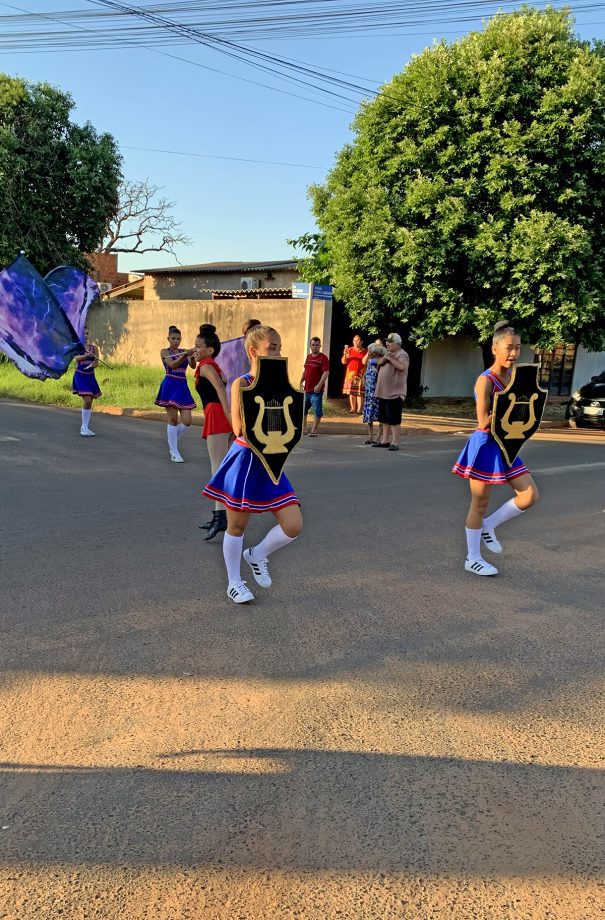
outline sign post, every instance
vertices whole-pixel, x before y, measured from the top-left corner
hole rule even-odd
[[[333,291],[332,286],[312,283],[300,282],[294,282],[292,286],[292,298],[307,299],[305,329],[305,346],[308,352],[309,347],[312,327],[313,299],[328,300],[332,301]]]

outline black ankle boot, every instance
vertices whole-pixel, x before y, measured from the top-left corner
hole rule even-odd
[[[226,531],[227,527],[227,518],[226,511],[222,510],[214,512],[212,521],[208,530],[207,536],[203,539],[207,541],[212,539],[220,532]]]
[[[200,529],[209,530],[212,525],[214,521],[214,512],[213,514],[213,518],[205,523],[199,524],[198,527]]]

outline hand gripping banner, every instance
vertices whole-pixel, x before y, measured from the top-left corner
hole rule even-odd
[[[302,437],[304,414],[304,393],[291,385],[288,375],[287,358],[271,357],[258,357],[257,362],[257,374],[252,385],[240,390],[240,400],[243,435],[252,450],[260,460],[274,483],[278,483],[286,461],[293,449]]]
[[[508,387],[494,395],[491,424],[491,433],[501,449],[506,462],[510,467],[523,446],[539,428],[547,399],[547,391],[540,387],[538,381],[539,366],[535,364],[521,364],[514,367]]]

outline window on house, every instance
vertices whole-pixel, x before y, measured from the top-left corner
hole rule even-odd
[[[570,396],[575,356],[575,345],[558,346],[551,350],[537,350],[536,359],[540,367],[540,384],[553,396]]]

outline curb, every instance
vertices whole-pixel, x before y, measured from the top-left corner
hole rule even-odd
[[[430,433],[458,433],[465,434],[475,429],[476,423],[468,419],[443,416],[425,416],[408,413],[403,415],[403,434]],[[362,437],[367,434],[367,426],[356,418],[324,416],[319,430],[324,434],[349,434]],[[166,415],[163,410],[143,410],[109,406],[95,406],[95,413],[154,421],[165,421]],[[597,429],[576,429],[569,427],[567,421],[554,420],[543,422],[538,433],[551,433],[582,438],[587,437],[605,437],[605,431],[601,432]],[[202,427],[205,419],[201,413],[193,413],[191,424],[195,427]],[[56,406],[67,411],[80,412],[80,407]],[[14,400],[23,405],[51,405],[44,403],[33,403],[29,401]]]

